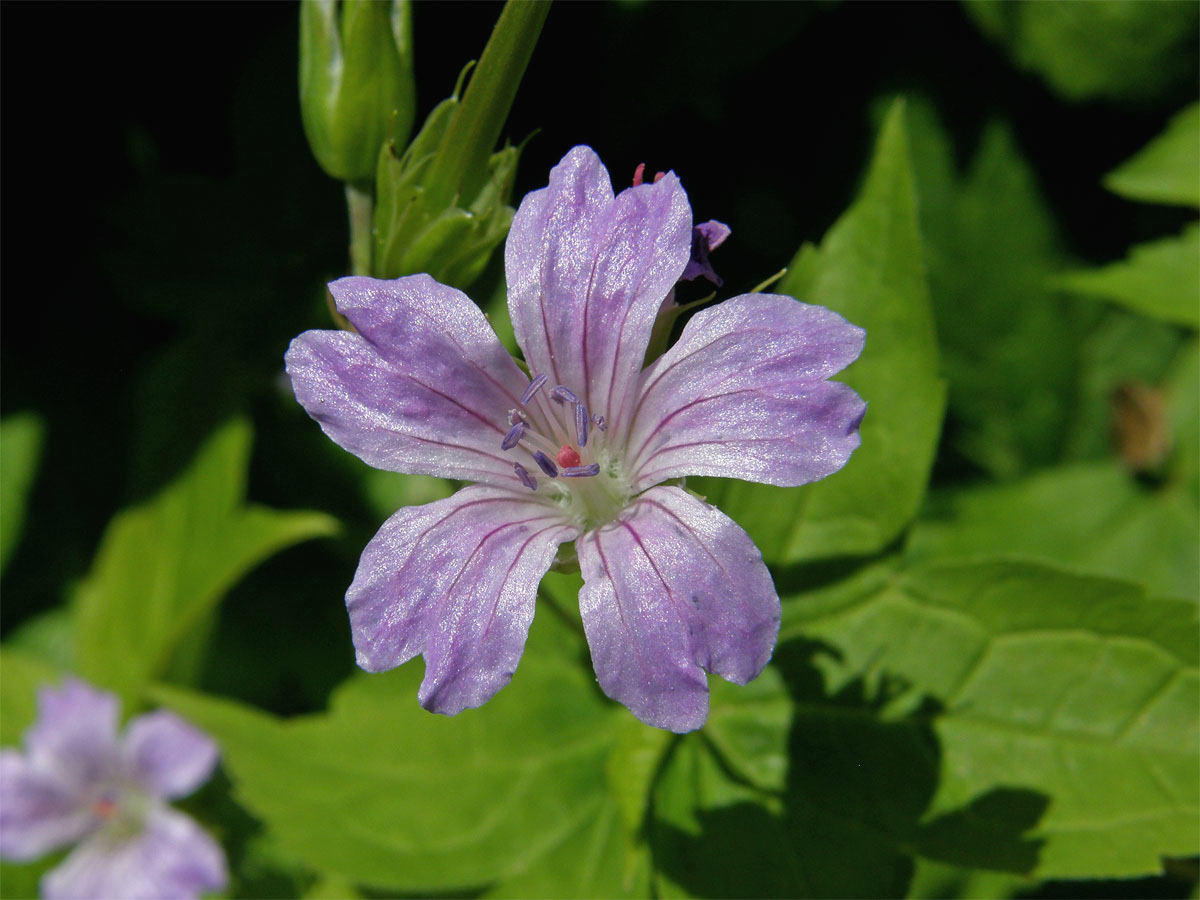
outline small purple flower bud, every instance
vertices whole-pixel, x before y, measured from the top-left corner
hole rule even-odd
[[[501,443],[501,449],[506,451],[511,449],[517,445],[522,438],[525,430],[525,426],[523,422],[519,421],[512,426],[503,439]]]
[[[540,374],[535,376],[530,384],[521,396],[520,401],[523,406],[528,404],[529,402],[546,381],[548,377],[544,374]]]
[[[563,477],[588,477],[597,475],[600,471],[600,467],[599,463],[592,463],[591,465],[567,467],[561,473]]]
[[[547,476],[554,478],[558,476],[558,468],[554,461],[549,458],[543,451],[538,450],[533,453],[533,457],[535,461]]]
[[[514,471],[517,476],[526,487],[531,490],[536,490],[537,486],[535,481],[526,468],[519,463],[514,463]]]
[[[586,407],[582,404],[578,404],[575,408],[575,421],[578,446],[582,448],[587,445],[589,420]]]

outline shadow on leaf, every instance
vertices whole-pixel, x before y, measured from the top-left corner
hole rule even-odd
[[[931,816],[929,810],[942,777],[942,751],[933,726],[943,709],[931,698],[916,698],[908,685],[883,673],[870,673],[829,691],[821,668],[821,657],[837,660],[837,650],[815,641],[796,640],[780,645],[773,660],[795,710],[787,737],[788,775],[780,791],[728,776],[740,767],[723,757],[718,742],[690,736],[675,749],[674,772],[659,788],[650,836],[657,867],[665,877],[693,896],[744,897],[904,897],[913,876],[915,857],[1024,874],[1036,866],[1041,841],[1024,836],[1044,814],[1049,800],[1038,792],[1001,787],[976,797],[962,807]]]

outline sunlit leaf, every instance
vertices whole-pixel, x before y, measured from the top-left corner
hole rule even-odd
[[[448,719],[422,710],[415,701],[422,665],[416,661],[388,674],[358,675],[336,693],[329,712],[285,721],[245,706],[172,688],[157,689],[154,696],[213,734],[222,746],[224,763],[241,802],[269,826],[279,847],[313,868],[356,884],[416,893],[486,886],[531,872],[549,855],[574,850],[564,842],[614,841],[616,810],[607,795],[602,764],[614,740],[613,721],[622,712],[596,691],[594,679],[578,658],[581,644],[548,609],[536,616],[526,654],[511,684],[484,707]],[[564,891],[580,877],[566,867],[554,874]]]
[[[1153,593],[1179,597],[1196,596],[1200,566],[1200,521],[1194,501],[1180,487],[1146,488],[1115,462],[1095,462],[1049,469],[1021,481],[935,493],[926,517],[914,529],[908,548],[913,559],[982,555],[1013,555],[1137,582]]]
[[[680,741],[656,785],[653,839],[658,889],[662,896],[821,897],[832,896],[906,896],[920,867],[928,886],[931,860],[945,877],[971,868],[1022,877],[975,877],[973,894],[1043,877],[1126,876],[1159,872],[1162,855],[1190,853],[1197,840],[1196,611],[1193,603],[1153,600],[1123,582],[1077,576],[1047,567],[996,561],[896,571],[887,561],[823,589],[786,600],[784,635],[768,674],[754,692],[730,693],[721,702],[740,707],[738,733],[758,732],[747,746],[719,738],[711,726]],[[754,761],[776,759],[782,752],[789,760],[785,778],[778,778]]]

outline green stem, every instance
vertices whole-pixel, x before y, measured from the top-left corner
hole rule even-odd
[[[374,199],[370,192],[356,187],[350,183],[346,183],[345,190],[350,230],[350,252],[351,274],[372,276],[372,259],[373,237],[372,230]]]
[[[439,210],[454,204],[459,196],[472,198],[487,179],[489,159],[494,149],[543,26],[550,4],[547,0],[508,0],[469,82],[461,104],[456,111],[438,150],[436,168],[426,180],[427,195],[424,199],[426,208]]]

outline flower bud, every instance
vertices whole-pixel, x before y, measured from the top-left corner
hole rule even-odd
[[[344,181],[369,185],[375,175],[380,149],[389,135],[402,147],[411,129],[414,117],[415,97],[412,64],[410,0],[341,0],[303,0],[301,6],[299,83],[304,130],[316,158],[327,174]]]
[[[459,192],[451,204],[440,208],[430,200],[434,181],[440,177],[439,149],[443,147],[443,139],[460,105],[457,86],[454,94],[435,107],[409,147],[400,155],[397,141],[388,141],[380,154],[376,183],[374,270],[377,277],[388,278],[425,271],[443,283],[462,288],[470,284],[483,271],[494,248],[503,241],[515,212],[509,202],[521,147],[507,146],[489,157],[485,181],[468,197]]]

